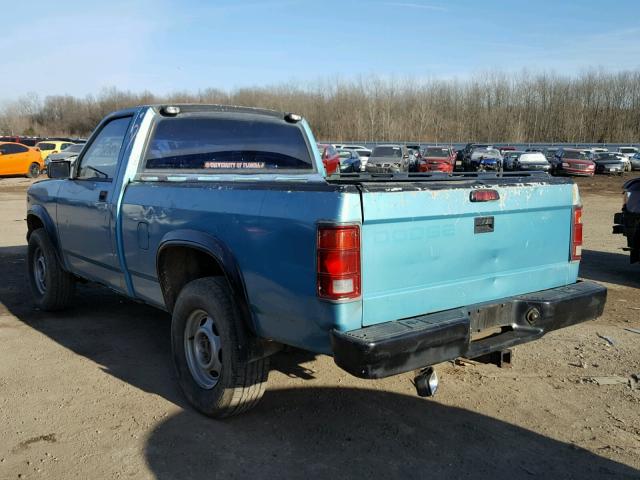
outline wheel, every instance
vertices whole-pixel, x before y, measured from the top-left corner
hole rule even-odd
[[[29,178],[36,178],[39,176],[40,172],[40,168],[39,164],[34,162],[29,167],[28,171],[26,175]]]
[[[244,361],[240,355],[246,345],[246,335],[237,306],[225,279],[221,277],[206,277],[189,282],[179,294],[173,313],[171,329],[173,358],[179,383],[185,395],[193,406],[205,415],[217,418],[223,418],[243,413],[256,405],[264,393],[269,371],[269,359],[265,358],[248,362]]]
[[[39,228],[31,233],[28,244],[27,265],[29,283],[36,306],[45,311],[57,311],[66,308],[71,302],[75,287],[75,280],[73,276],[62,268],[50,239],[44,228]]]

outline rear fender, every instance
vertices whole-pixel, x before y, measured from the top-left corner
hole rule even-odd
[[[236,300],[241,316],[247,349],[241,352],[244,358],[251,361],[266,357],[276,352],[281,348],[280,344],[260,338],[256,334],[256,328],[254,319],[252,314],[243,276],[236,258],[226,244],[214,236],[200,231],[183,229],[167,233],[161,240],[156,257],[156,269],[160,272],[160,261],[162,253],[166,248],[179,246],[196,249],[211,256],[219,265],[231,289],[233,296]],[[170,305],[166,305],[169,310]]]
[[[227,245],[214,236],[200,231],[183,229],[185,230],[177,230],[167,233],[162,239],[159,246],[156,257],[156,267],[158,272],[160,269],[160,260],[162,252],[169,247],[179,246],[193,248],[201,251],[213,257],[218,263],[222,269],[234,296],[237,300],[242,314],[249,328],[255,332],[255,327],[249,306],[248,298],[243,277],[239,266],[233,254]]]

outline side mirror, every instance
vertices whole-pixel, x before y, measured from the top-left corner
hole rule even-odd
[[[68,178],[70,177],[70,170],[71,170],[69,161],[55,161],[50,163],[47,169],[47,173],[49,177],[53,179]]]

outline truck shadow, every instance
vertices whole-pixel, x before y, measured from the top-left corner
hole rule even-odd
[[[79,285],[74,307],[58,314],[45,313],[34,309],[30,302],[24,267],[25,247],[0,248],[0,315],[6,310],[22,322],[70,350],[95,362],[104,372],[144,391],[162,396],[185,410],[156,425],[147,437],[144,453],[151,471],[158,479],[227,477],[231,478],[322,477],[422,478],[427,477],[461,478],[518,478],[537,475],[553,478],[593,478],[605,475],[619,475],[625,478],[638,478],[640,472],[582,449],[471,411],[411,396],[377,390],[329,387],[268,390],[261,404],[253,411],[243,416],[222,421],[211,420],[193,411],[178,389],[170,357],[170,318],[168,314],[125,299],[99,286]],[[298,365],[311,359],[309,354],[293,350],[274,359],[274,367],[291,377],[313,378],[313,373]]]
[[[636,288],[640,288],[640,265],[629,263],[629,252],[619,253],[607,252],[591,250],[583,250],[579,274],[581,278]]]
[[[193,478],[482,478],[506,479],[540,476],[544,478],[600,478],[611,475],[617,478],[638,478],[639,471],[576,447],[465,409],[443,405],[436,402],[389,392],[348,388],[307,388],[301,389],[268,390],[261,404],[253,411],[243,416],[222,421],[209,420],[191,411],[185,411],[160,423],[148,437],[145,454],[150,468],[158,479]]]

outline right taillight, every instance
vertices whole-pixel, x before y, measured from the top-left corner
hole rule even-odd
[[[331,300],[342,300],[359,298],[361,290],[360,244],[360,228],[356,225],[319,225],[317,233],[317,293],[320,298]]]
[[[582,206],[574,206],[572,210],[572,219],[571,242],[571,246],[570,257],[571,261],[578,261],[581,259],[583,239]]]

